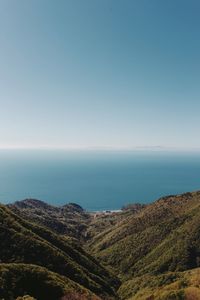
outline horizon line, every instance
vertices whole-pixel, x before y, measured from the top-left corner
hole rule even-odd
[[[196,151],[200,151],[200,147],[188,147],[168,146],[155,145],[153,146],[123,146],[72,146],[52,146],[48,145],[32,146],[8,146],[4,145],[6,146],[0,146],[0,150],[56,150],[77,151],[146,151]]]

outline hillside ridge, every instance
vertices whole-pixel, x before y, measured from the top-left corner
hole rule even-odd
[[[73,282],[80,284],[86,290],[105,300],[111,299],[138,300],[161,300],[166,299],[200,300],[200,284],[198,280],[200,263],[200,191],[164,196],[151,203],[144,205],[134,203],[126,206],[121,211],[115,212],[90,213],[74,203],[70,203],[60,207],[56,207],[35,199],[27,199],[7,205],[10,216],[14,213],[14,219],[31,232],[39,236],[39,240],[43,239],[50,249],[58,250],[61,256],[67,256],[71,264],[73,261],[73,268],[80,268],[80,277],[74,277],[73,272],[69,276],[56,262],[57,268],[53,268],[43,260],[43,264],[49,271],[66,277]],[[27,263],[27,261],[18,259],[17,263]],[[31,263],[38,264],[32,257]],[[90,282],[85,281],[88,276]]]

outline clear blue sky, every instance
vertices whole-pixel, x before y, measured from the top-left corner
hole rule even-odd
[[[58,0],[0,0],[0,147],[138,147],[142,146],[185,147],[200,147],[199,133],[200,129],[200,0]]]

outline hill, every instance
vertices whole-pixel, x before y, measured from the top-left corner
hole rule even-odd
[[[120,287],[119,292],[121,299],[138,300],[200,300],[200,268],[195,269],[183,272],[170,272],[163,274],[155,276],[147,274],[133,279],[126,282]]]
[[[69,237],[54,229],[54,233],[49,229],[53,225],[45,224],[45,214],[49,214],[49,218],[55,217],[58,222],[63,208],[56,208],[48,205],[41,201],[30,199],[19,202],[9,206],[13,212],[2,206],[3,211],[9,212],[9,218],[11,217],[23,227],[23,235],[25,230],[31,231],[30,244],[39,249],[34,255],[30,255],[30,260],[27,259],[27,252],[29,257],[30,249],[26,245],[26,238],[21,243],[25,248],[24,252],[20,250],[16,251],[15,246],[10,248],[9,258],[8,262],[29,263],[39,265],[58,276],[64,276],[65,280],[71,280],[65,285],[69,286],[71,283],[81,285],[81,298],[85,292],[90,293],[86,297],[100,297],[104,299],[143,300],[200,300],[200,192],[193,192],[180,195],[172,195],[163,197],[148,205],[131,204],[119,212],[94,213],[90,214],[74,204],[69,204],[64,207],[70,215],[70,223],[67,218],[61,219],[66,230],[72,225],[74,232],[78,233],[77,228],[78,219],[84,218],[84,229],[80,232],[81,242],[85,250],[77,245],[77,240]],[[46,242],[44,253],[49,258],[40,260],[41,248],[33,240],[35,235]],[[31,223],[25,221],[22,216],[27,219],[30,215]],[[69,268],[70,272],[62,268],[63,264]],[[20,232],[19,228],[14,225],[14,231]],[[117,278],[121,279],[121,287]],[[15,254],[12,262],[13,249]],[[7,223],[7,228],[10,228],[10,223]],[[104,267],[97,263],[98,260]],[[114,292],[119,288],[117,294]],[[75,234],[76,239],[79,236]]]
[[[20,295],[26,294],[29,295],[33,295],[39,300],[45,299],[52,300],[61,299],[65,300],[70,299],[81,299],[100,300],[100,298],[69,279],[56,273],[51,272],[47,269],[36,265],[29,264],[13,263],[4,264],[0,263],[0,295],[1,299],[11,300],[15,299]]]
[[[88,254],[71,239],[59,236],[41,226],[28,222],[15,214],[8,208],[0,204],[0,257],[1,263],[11,264],[15,263],[20,264],[32,265],[32,264],[43,267],[70,280],[97,295],[103,298],[116,298],[115,289],[119,283],[117,279],[110,275],[108,271],[101,266],[97,261]]]
[[[70,203],[60,207],[53,206],[46,203],[40,200],[34,199],[26,199],[21,201],[17,201],[14,203],[7,206],[18,215],[29,220],[46,227],[58,234],[62,234],[70,236],[76,238],[80,239],[84,234],[84,232],[87,227],[88,222],[90,222],[90,214],[84,211],[82,207],[74,203]]]
[[[131,216],[141,211],[147,205],[139,204],[129,204],[118,211],[98,212],[91,214],[90,215],[90,222],[88,222],[87,226],[84,232],[84,241],[86,244],[91,241],[95,240],[98,235],[102,233],[106,230],[106,231],[111,228],[115,226],[115,225],[120,226],[121,223]]]
[[[88,248],[101,262],[110,267],[124,280],[137,276],[147,274],[160,274],[170,271],[182,271],[197,267],[199,266],[200,260],[200,192],[194,192],[181,195],[164,197],[147,206],[137,213],[127,215],[127,217],[121,219],[113,225],[108,226],[104,231],[95,235],[89,243]]]

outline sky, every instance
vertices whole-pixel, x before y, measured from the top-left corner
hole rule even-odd
[[[101,148],[105,149],[162,147],[183,148],[200,148],[200,123],[200,0],[58,0],[0,0],[0,148]]]

